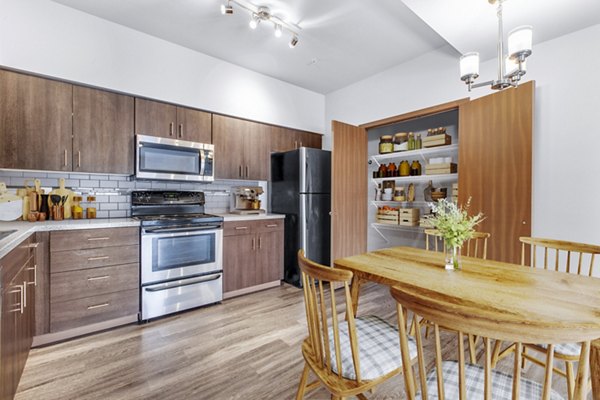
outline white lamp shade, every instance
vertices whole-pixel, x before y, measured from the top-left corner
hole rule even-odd
[[[460,75],[463,80],[468,77],[477,77],[479,74],[479,52],[470,52],[472,53],[467,53],[460,57]]]
[[[509,33],[508,38],[508,53],[510,57],[515,57],[524,53],[527,57],[532,51],[532,38],[533,30],[531,26],[521,26],[514,29]]]

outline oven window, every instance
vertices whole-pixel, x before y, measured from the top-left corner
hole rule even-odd
[[[140,171],[149,172],[187,174],[192,174],[196,175],[200,174],[200,157],[198,149],[188,149],[175,146],[163,145],[158,145],[145,143],[140,147],[139,164]]]
[[[161,271],[194,265],[206,264],[215,262],[216,235],[212,233],[210,234],[204,234],[172,237],[158,238],[153,240],[153,271]]]

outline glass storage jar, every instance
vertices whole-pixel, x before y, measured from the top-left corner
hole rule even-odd
[[[384,135],[380,137],[379,148],[379,153],[381,154],[392,153],[393,151],[393,137],[390,135]]]

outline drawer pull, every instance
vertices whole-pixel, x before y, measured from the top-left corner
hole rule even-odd
[[[88,261],[93,261],[109,259],[111,257],[107,256],[100,256],[96,257],[92,257],[88,258]]]
[[[32,243],[27,246],[29,248],[37,248],[39,245],[39,243]]]
[[[236,229],[234,230],[245,230],[249,228],[246,226],[239,226],[234,228]]]
[[[10,293],[15,293],[19,292],[20,298],[19,305],[18,303],[17,308],[10,310],[10,312],[20,312],[22,315],[24,312],[24,286],[20,285],[15,285],[16,290],[11,290]]]
[[[100,308],[106,307],[110,305],[110,303],[103,303],[101,304],[100,304],[89,306],[86,308],[89,310]]]
[[[86,239],[89,241],[95,241],[108,240],[111,238],[109,237],[93,237],[91,238]]]
[[[280,225],[276,224],[267,224],[266,227],[271,228],[277,227]]]
[[[34,272],[34,281],[32,282],[30,282],[27,284],[37,286],[37,264],[32,267],[26,269],[29,271],[33,270]]]
[[[107,279],[111,276],[107,275],[103,275],[105,276],[100,276],[87,278],[88,281],[94,281]]]

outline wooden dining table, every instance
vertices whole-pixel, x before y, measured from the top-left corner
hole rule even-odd
[[[526,339],[528,330],[535,330],[537,336],[547,339],[547,343],[559,343],[593,341],[590,356],[590,366],[594,399],[600,399],[600,279],[500,262],[467,257],[462,257],[462,267],[458,270],[446,270],[443,253],[408,247],[393,247],[335,260],[333,267],[352,271],[354,275],[351,288],[351,294],[355,315],[358,309],[360,285],[368,281],[390,286],[417,288],[446,302],[448,313],[460,312],[462,307],[475,307],[479,313],[498,322],[498,339],[512,340]]]

